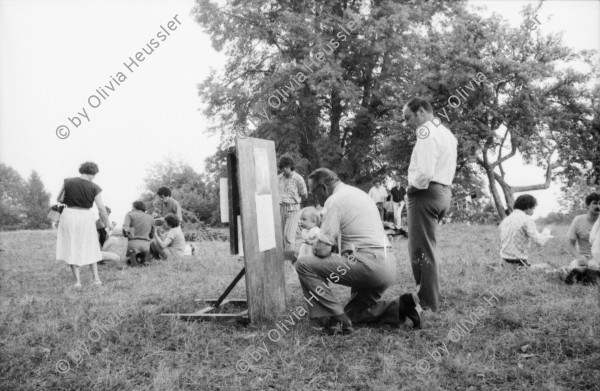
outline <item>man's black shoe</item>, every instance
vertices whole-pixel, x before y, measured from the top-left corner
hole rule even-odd
[[[401,295],[399,299],[399,314],[401,321],[405,320],[407,318],[411,320],[413,324],[413,328],[421,328],[421,316],[422,310],[419,304],[419,300],[418,296],[414,293],[406,293]]]
[[[331,335],[335,335],[339,334],[342,335],[346,335],[351,334],[354,330],[350,319],[345,313],[340,315],[330,317],[329,323],[324,330],[327,334]]]

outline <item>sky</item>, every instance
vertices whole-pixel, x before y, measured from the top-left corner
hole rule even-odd
[[[185,161],[201,173],[204,169],[204,160],[216,151],[220,138],[205,133],[210,121],[200,111],[203,104],[198,95],[197,85],[207,77],[211,69],[219,71],[224,66],[224,57],[212,48],[208,37],[191,15],[193,0],[120,0],[0,0],[0,161],[14,168],[26,179],[34,169],[40,174],[47,189],[55,199],[64,178],[77,176],[79,165],[85,161],[95,161],[101,169],[94,181],[102,187],[104,203],[113,209],[113,220],[120,221],[143,190],[143,179],[152,165],[165,160],[168,156]],[[564,30],[564,43],[576,49],[600,49],[600,1],[548,1],[539,14],[540,30],[544,33]],[[543,182],[543,170],[526,166],[515,160],[506,165],[509,184],[516,185]],[[472,1],[502,15],[516,27],[521,23],[520,8],[529,1]],[[549,190],[534,193],[540,202],[535,216],[542,216],[556,209],[557,185]],[[144,48],[154,50],[139,60],[134,57]]]

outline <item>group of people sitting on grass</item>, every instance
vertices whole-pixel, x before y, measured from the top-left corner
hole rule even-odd
[[[100,170],[94,162],[85,162],[79,167],[80,177],[65,179],[57,200],[63,206],[58,223],[56,259],[65,261],[70,266],[76,282],[74,287],[81,288],[80,267],[87,265],[91,267],[94,278],[93,284],[101,286],[97,265],[101,261],[120,261],[122,256],[119,252],[116,235],[120,235],[115,224],[109,221],[110,208],[104,206],[101,195],[102,189],[92,181]],[[175,259],[185,255],[185,238],[181,229],[182,212],[180,204],[171,198],[171,190],[162,186],[157,192],[160,202],[153,215],[146,214],[147,207],[143,201],[135,201],[131,212],[126,214],[121,233],[128,241],[125,257],[131,266],[147,264],[153,259]],[[95,204],[99,210],[100,218],[97,222],[90,208]]]
[[[534,221],[531,216],[537,205],[537,200],[533,196],[526,194],[519,196],[514,204],[513,212],[500,223],[501,245],[501,257],[505,265],[511,267],[523,266],[544,269],[562,274],[568,284],[579,282],[586,284],[596,284],[600,276],[600,218],[600,193],[591,193],[585,197],[586,213],[575,217],[571,224],[567,234],[569,252],[575,258],[569,265],[553,270],[545,262],[532,265],[528,264],[529,248],[531,242],[542,247],[551,237],[549,229],[545,229],[542,233],[538,232]]]
[[[107,261],[119,262],[122,258],[118,244],[117,236],[124,236],[128,241],[127,249],[125,255],[126,263],[130,266],[138,266],[150,264],[154,258],[168,260],[180,258],[185,254],[185,238],[180,226],[180,219],[175,213],[168,213],[163,217],[159,212],[155,212],[154,217],[146,213],[146,204],[141,201],[135,201],[132,205],[132,210],[126,214],[121,232],[117,230],[114,221],[107,229],[99,218],[96,223],[102,257],[101,264]],[[171,201],[178,205],[177,201],[170,198],[170,192],[168,188],[161,188],[158,192],[167,193],[167,201]],[[111,213],[110,208],[106,207],[107,215]]]

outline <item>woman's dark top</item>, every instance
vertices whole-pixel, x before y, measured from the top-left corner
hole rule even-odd
[[[64,203],[69,207],[92,208],[96,195],[100,193],[103,190],[96,184],[87,180],[79,178],[71,178],[69,179],[65,179],[64,188],[65,194],[64,199]]]

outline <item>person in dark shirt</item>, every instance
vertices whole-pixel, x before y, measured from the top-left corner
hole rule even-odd
[[[178,218],[181,223],[182,219],[182,209],[180,203],[172,198],[172,194],[170,189],[166,187],[162,187],[157,190],[157,195],[160,199],[158,206],[159,207],[155,209],[153,217],[158,220],[161,225],[164,221],[164,218],[167,214],[172,213]]]
[[[58,227],[56,254],[56,259],[65,261],[70,266],[76,281],[75,287],[81,287],[80,274],[80,266],[90,265],[93,273],[95,286],[102,284],[98,275],[97,262],[102,259],[95,223],[95,218],[90,208],[95,204],[99,211],[100,217],[105,225],[109,227],[109,219],[100,194],[102,190],[98,185],[92,182],[99,170],[97,165],[91,161],[81,164],[79,170],[81,177],[66,179],[57,199],[58,203],[64,203],[66,206],[61,215]]]
[[[406,189],[402,185],[400,178],[398,178],[394,187],[390,190],[392,201],[394,204],[394,224],[399,227],[402,226],[402,221],[401,217],[402,213],[405,203]]]
[[[127,252],[128,262],[131,266],[135,266],[135,264],[149,262],[150,260],[150,244],[151,240],[154,236],[155,230],[153,223],[154,223],[152,216],[146,214],[146,205],[141,201],[135,201],[132,205],[132,210],[125,217],[123,228],[123,234],[128,240]]]

